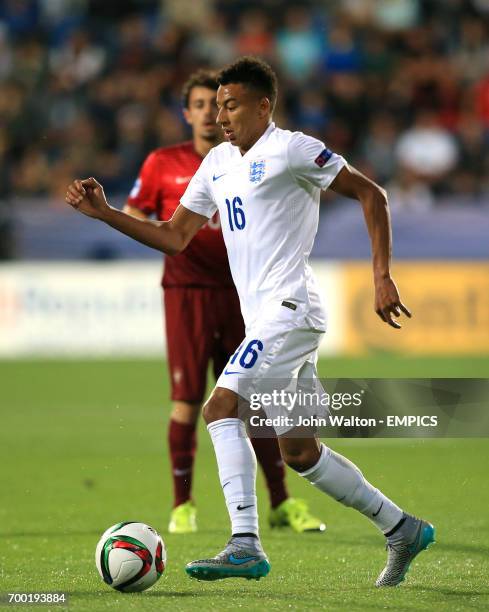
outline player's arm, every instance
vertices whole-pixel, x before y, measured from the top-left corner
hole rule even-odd
[[[127,204],[122,208],[123,212],[139,219],[147,219],[150,217],[143,212],[143,211],[136,207]]]
[[[190,210],[181,205],[177,209],[170,221],[159,221],[148,219],[140,219],[112,207],[108,203],[101,185],[93,178],[73,181],[68,188],[65,199],[67,203],[77,210],[90,217],[100,220],[137,241],[170,255],[177,254],[185,248],[197,232],[208,219],[204,216]]]
[[[338,173],[330,185],[332,190],[346,197],[358,200],[361,203],[370,238],[372,251],[375,291],[375,311],[383,321],[395,328],[402,327],[392,317],[399,317],[402,313],[411,318],[411,313],[401,301],[398,290],[391,276],[390,269],[392,245],[390,216],[386,191],[381,187],[352,167],[346,164]]]

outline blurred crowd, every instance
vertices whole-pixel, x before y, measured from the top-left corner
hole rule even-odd
[[[3,0],[0,4],[0,202],[0,225],[9,196],[47,196],[54,202],[61,201],[67,184],[76,176],[96,176],[110,193],[127,193],[148,150],[190,137],[181,113],[180,94],[182,83],[193,70],[202,66],[219,67],[243,54],[254,54],[269,60],[280,76],[280,100],[275,119],[279,126],[315,135],[377,181],[388,187],[393,207],[425,209],[453,198],[462,204],[483,202],[489,195],[489,0],[317,0],[313,2],[196,0]]]

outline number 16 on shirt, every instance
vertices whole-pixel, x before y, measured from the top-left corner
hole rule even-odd
[[[234,231],[234,229],[243,230],[246,224],[246,220],[244,211],[242,207],[243,203],[240,197],[236,196],[231,200],[226,197],[226,203],[228,215],[228,219],[231,231]]]

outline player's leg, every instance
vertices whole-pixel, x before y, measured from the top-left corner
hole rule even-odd
[[[232,537],[225,549],[215,557],[195,561],[187,565],[186,571],[193,577],[207,580],[230,577],[258,578],[267,574],[270,567],[259,540],[256,498],[256,456],[248,438],[244,421],[238,414],[238,397],[245,398],[245,403],[250,401],[256,387],[260,388],[272,379],[279,378],[291,379],[304,360],[304,348],[296,339],[297,333],[305,321],[304,308],[297,308],[297,312],[287,309],[278,303],[268,310],[268,318],[260,320],[256,327],[250,330],[238,349],[234,352],[218,380],[214,390],[204,407],[203,413],[215,450],[221,484],[232,526]],[[305,353],[315,349],[315,345]]]
[[[434,528],[430,523],[412,516],[404,512],[391,500],[367,481],[360,470],[349,460],[322,444],[319,446],[314,438],[295,439],[281,438],[280,443],[285,462],[320,490],[346,506],[354,508],[371,520],[387,538],[388,562],[376,581],[376,586],[395,586],[402,582],[411,562],[417,554],[429,546],[434,540]]]
[[[283,457],[286,463],[320,490],[346,506],[354,508],[371,520],[386,537],[389,554],[387,564],[377,581],[377,586],[395,586],[403,580],[411,562],[417,554],[426,548],[434,539],[434,529],[430,524],[405,513],[391,500],[366,480],[359,468],[350,461],[318,441],[312,434],[308,436],[302,431],[299,437],[293,437],[293,431],[280,438],[280,445]],[[303,376],[316,376],[315,363],[311,361],[304,365]]]
[[[235,392],[217,386],[204,406],[203,414],[208,426],[216,456],[220,480],[231,522],[232,536],[225,548],[214,557],[203,559],[189,563],[186,568],[187,573],[192,577],[203,580],[213,580],[232,577],[254,578],[258,579],[268,574],[270,566],[259,539],[256,488],[256,458],[243,421],[239,419],[237,411],[238,397]]]
[[[191,497],[194,461],[196,449],[196,428],[198,417],[201,411],[201,404],[174,400],[168,428],[168,443],[173,481],[174,501],[168,528],[170,533],[183,534],[197,531],[196,508]]]
[[[279,440],[284,460],[288,465],[320,490],[346,506],[353,507],[369,518],[384,533],[390,532],[401,521],[403,514],[401,509],[368,482],[358,468],[346,458],[322,444],[314,437],[293,438],[283,437]]]
[[[204,323],[202,314],[205,310],[205,290],[178,288],[167,288],[164,293],[166,330],[168,353],[168,363],[173,405],[168,431],[168,440],[174,492],[174,506],[170,518],[169,529],[171,533],[188,533],[196,531],[196,508],[191,498],[192,477],[196,447],[196,427],[206,386],[206,376],[211,344],[211,335]]]
[[[294,504],[283,505],[289,497],[285,480],[285,467],[278,444],[277,436],[272,426],[261,432],[261,437],[250,437],[257,460],[263,472],[270,499],[270,507],[276,512],[271,514],[275,519],[274,523],[282,525],[290,524],[287,519],[291,515],[295,517],[299,510],[292,514]],[[219,331],[214,347],[212,358],[215,379],[218,379],[230,357],[243,340],[245,336],[245,329],[237,292],[235,287],[216,290],[214,301]]]

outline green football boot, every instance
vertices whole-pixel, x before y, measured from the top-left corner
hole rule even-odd
[[[307,503],[303,499],[288,498],[275,508],[270,511],[269,520],[269,524],[271,528],[280,527],[286,527],[290,526],[293,530],[299,533],[308,532],[324,532],[327,526],[319,519],[310,513]]]
[[[168,529],[169,533],[174,534],[184,534],[195,533],[197,530],[196,516],[197,512],[195,505],[192,501],[188,501],[174,508],[171,513]]]

